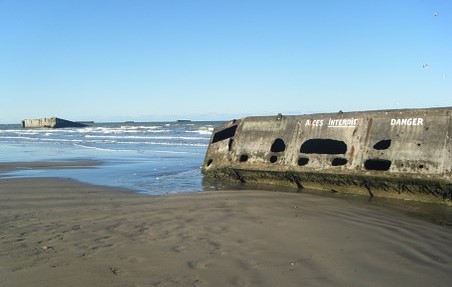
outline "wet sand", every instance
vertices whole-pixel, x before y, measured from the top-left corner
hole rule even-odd
[[[77,168],[93,167],[101,162],[95,161],[59,161],[57,162],[37,161],[35,162],[0,162],[0,172],[6,172],[27,169],[58,169]]]
[[[407,215],[399,211],[372,205],[312,194],[263,191],[218,191],[155,197],[105,187],[88,185],[65,179],[0,179],[0,286],[418,286],[449,286],[452,279],[452,228],[436,224]]]

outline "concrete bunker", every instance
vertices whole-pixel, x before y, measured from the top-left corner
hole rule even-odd
[[[314,114],[289,116],[253,116],[226,123],[216,128],[213,133],[202,169],[206,179],[211,178],[217,180],[238,180],[242,183],[252,182],[288,186],[301,188],[338,191],[434,202],[446,202],[452,206],[452,139],[452,107],[438,108],[392,110]]]
[[[87,127],[88,125],[82,122],[76,122],[56,117],[52,117],[50,118],[28,119],[26,119],[22,120],[22,127],[25,128],[78,128]]]

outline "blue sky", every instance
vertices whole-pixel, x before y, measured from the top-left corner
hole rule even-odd
[[[452,0],[311,1],[256,1],[148,0],[100,1],[40,0],[0,0],[0,123],[16,123],[22,119],[55,116],[76,120],[114,121],[118,120],[172,120],[181,118],[222,120],[250,115],[291,114],[379,109],[452,106]]]

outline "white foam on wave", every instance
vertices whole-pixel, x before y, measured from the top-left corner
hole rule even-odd
[[[214,130],[214,126],[210,125],[206,125],[208,126],[202,126],[197,129],[198,130],[186,131],[192,133],[196,133],[205,135],[209,135],[212,134],[213,130]]]
[[[171,142],[154,142],[150,141],[144,142],[134,142],[120,141],[115,142],[118,144],[135,145],[152,145],[171,146],[177,146],[196,147],[207,147],[208,145],[209,144],[195,143],[191,143]]]
[[[176,151],[160,150],[153,150],[150,152],[154,153],[171,154],[202,154],[200,153],[184,151]]]
[[[65,139],[57,138],[59,139],[53,138],[40,138],[42,139],[37,139],[37,140],[49,142],[82,142],[82,140],[78,139]]]
[[[208,130],[195,130],[197,131],[193,131],[191,132],[197,133],[203,135],[201,134],[207,135],[211,135],[212,133],[212,131]]]
[[[37,138],[22,136],[3,136],[1,137],[0,138],[1,139],[23,139],[33,141],[38,141],[41,139]]]
[[[76,144],[75,142],[74,146],[86,149],[91,149],[101,151],[113,152],[124,151],[134,151],[132,150],[126,150],[112,149],[97,147],[92,146],[88,146],[81,144]]]
[[[20,130],[2,130],[0,133],[1,134],[8,134],[25,135],[38,135],[41,133],[35,132],[26,131]]]
[[[141,130],[154,129],[158,129],[162,127],[160,126],[122,126],[119,128],[127,130]]]
[[[86,135],[83,137],[88,138],[96,138],[100,139],[104,138],[113,139],[141,139],[146,140],[150,139],[165,140],[205,140],[209,138],[203,137],[193,137],[173,136],[136,136],[116,135]]]
[[[88,127],[81,129],[80,129],[76,131],[83,134],[90,133],[131,133],[152,132],[158,132],[162,131],[163,132],[168,131],[158,126],[132,126],[110,127],[102,127],[98,126],[100,127]]]

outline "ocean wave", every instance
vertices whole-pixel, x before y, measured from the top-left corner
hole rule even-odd
[[[101,151],[113,152],[124,151],[133,151],[135,150],[130,150],[112,149],[99,147],[83,145],[84,144],[76,144],[75,142],[74,146],[79,147],[86,149],[91,149]]]
[[[82,142],[82,140],[78,139],[69,139],[53,138],[41,138],[37,139],[37,140],[49,142]]]
[[[195,130],[190,130],[186,132],[193,133],[195,133],[207,135],[213,134],[212,133],[214,129],[214,126],[212,125],[208,125],[206,126],[202,126]]]
[[[0,144],[17,145],[34,149],[45,151],[49,149],[56,149],[60,151],[68,150],[70,154],[73,146],[80,148],[112,152],[117,151],[156,152],[160,150],[163,152],[185,153],[186,151],[195,152],[199,150],[205,149],[208,145],[214,126],[207,124],[196,124],[160,123],[129,125],[125,124],[105,123],[83,128],[74,128],[54,129],[50,128],[36,129],[22,129],[16,126],[12,129],[0,129]]]
[[[151,141],[143,142],[133,142],[121,141],[117,141],[116,144],[133,145],[152,145],[171,146],[177,146],[196,147],[206,147],[209,145],[207,144],[197,143],[193,143],[173,142],[149,142]]]
[[[198,154],[203,154],[205,153],[200,153],[184,151],[176,151],[160,150],[153,150],[150,152],[154,153],[158,153],[171,154],[193,154],[200,155]]]
[[[126,130],[141,130],[154,129],[158,129],[162,127],[160,126],[122,126],[119,128]]]
[[[65,143],[69,142],[70,143],[115,143],[118,141],[112,140],[92,140],[74,139],[39,139],[39,140],[47,142],[60,142]]]
[[[166,132],[169,130],[167,129],[163,129],[162,126],[122,126],[120,127],[90,127],[77,130],[81,133],[99,132],[104,133],[130,133],[151,132]]]
[[[0,139],[24,139],[32,141],[39,141],[39,138],[28,137],[24,136],[1,136]]]
[[[4,131],[0,132],[0,136],[2,134],[12,135],[10,134],[23,135],[38,135],[41,133],[35,132],[25,132],[21,130],[16,131],[8,130],[9,131]]]
[[[204,137],[193,137],[173,136],[135,136],[115,135],[86,135],[83,137],[88,138],[97,138],[102,139],[100,138],[119,139],[146,139],[177,140],[207,140],[210,138]]]
[[[213,130],[212,131],[208,130],[197,130],[195,131],[188,131],[190,132],[197,133],[203,135],[211,135]]]
[[[113,136],[109,137],[97,136],[86,137],[89,139],[59,138],[39,138],[19,136],[5,136],[0,138],[0,142],[4,142],[7,141],[11,143],[31,142],[36,143],[75,143],[82,144],[86,143],[97,144],[115,144],[136,146],[139,145],[154,145],[175,146],[208,147],[208,139],[204,138],[176,137],[129,137]],[[141,139],[138,141],[128,141],[127,139],[131,140],[136,139]]]

